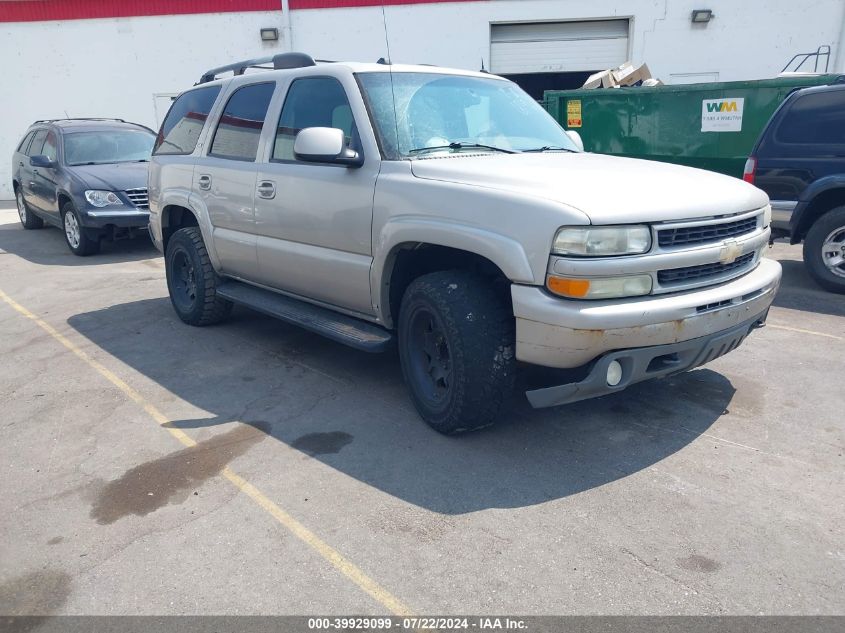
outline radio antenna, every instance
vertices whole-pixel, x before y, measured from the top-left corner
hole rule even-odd
[[[391,63],[391,57],[389,41],[385,5],[383,0],[382,1],[381,5],[383,20],[383,24],[385,39],[387,55],[387,64],[390,65]]]
[[[390,50],[387,19],[384,0],[382,0],[381,5],[386,48],[387,54],[387,61],[390,79],[394,117],[396,152],[399,155],[399,145],[400,141],[399,137],[398,120],[394,82],[392,67],[392,58]]]

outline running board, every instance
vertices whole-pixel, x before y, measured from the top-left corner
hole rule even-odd
[[[227,281],[217,287],[216,291],[218,296],[321,335],[332,340],[360,350],[373,353],[384,351],[393,339],[392,334],[380,326],[309,303],[241,282]]]

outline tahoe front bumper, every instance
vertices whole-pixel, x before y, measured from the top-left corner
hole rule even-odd
[[[632,383],[655,376],[681,371],[713,359],[701,360],[696,351],[703,351],[721,334],[747,333],[765,317],[780,284],[781,266],[775,261],[762,259],[756,268],[741,277],[720,285],[676,294],[606,301],[580,301],[557,298],[538,287],[511,285],[516,324],[516,356],[518,360],[537,365],[559,368],[581,367],[610,352],[667,346],[690,342],[683,350],[656,351],[653,358],[678,354],[679,361],[663,373],[634,372],[635,362],[619,385],[610,388],[603,379],[600,393],[576,392],[551,398],[529,397],[536,406],[551,406],[617,391]],[[599,360],[593,370],[613,360],[610,356]]]

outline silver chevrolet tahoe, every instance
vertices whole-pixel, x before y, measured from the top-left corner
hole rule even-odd
[[[319,62],[297,52],[215,68],[175,100],[158,134],[149,174],[150,231],[156,245],[165,255],[167,283],[173,307],[183,322],[200,326],[220,322],[237,302],[365,351],[378,352],[397,344],[404,379],[419,415],[438,432],[455,433],[490,425],[513,389],[517,362],[575,370],[566,384],[529,390],[526,395],[534,407],[548,407],[617,392],[636,382],[689,370],[735,349],[752,330],[763,324],[780,282],[780,264],[762,257],[769,240],[771,211],[765,193],[737,179],[678,166],[584,153],[576,134],[565,132],[540,106],[511,82],[489,74],[411,65]]]

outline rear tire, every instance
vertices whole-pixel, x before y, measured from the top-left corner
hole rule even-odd
[[[228,316],[232,308],[232,303],[217,296],[216,289],[220,279],[213,269],[199,227],[188,227],[176,231],[169,239],[166,250],[165,263],[168,290],[173,307],[180,319],[185,323],[196,326],[205,326],[219,322]]]
[[[98,236],[94,237],[89,231],[82,226],[79,216],[72,203],[68,202],[62,208],[62,224],[66,242],[72,253],[78,256],[87,256],[100,252],[100,242]]]
[[[453,434],[479,429],[493,424],[502,406],[513,390],[515,371],[514,344],[514,319],[510,307],[496,292],[490,278],[460,270],[426,274],[412,282],[402,298],[398,326],[400,359],[404,378],[417,411],[428,424],[440,433]]]
[[[845,205],[827,212],[814,222],[806,236],[803,247],[804,261],[810,274],[819,285],[831,292],[845,294]]]
[[[39,229],[43,227],[43,220],[39,217],[33,214],[29,209],[24,199],[19,187],[15,192],[16,202],[20,220],[23,227],[28,230]]]

